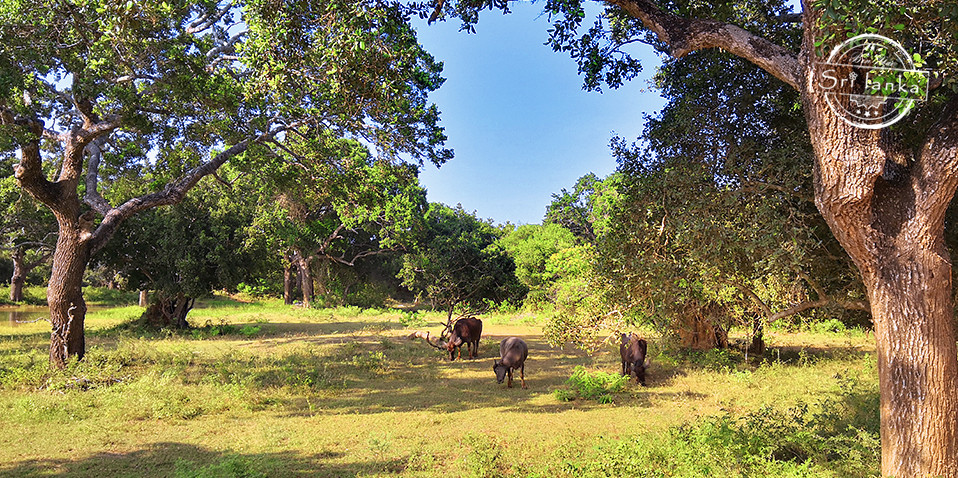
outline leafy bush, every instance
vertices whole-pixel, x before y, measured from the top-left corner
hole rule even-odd
[[[350,360],[351,365],[364,371],[374,373],[380,373],[385,371],[387,367],[387,359],[384,353],[380,351],[375,352],[370,352],[363,354],[354,355]]]
[[[346,299],[347,305],[357,306],[363,308],[375,308],[384,306],[389,297],[389,288],[385,285],[373,283],[362,283],[349,293]]]
[[[189,330],[190,336],[194,339],[199,340],[213,337],[231,335],[242,335],[247,337],[251,337],[257,334],[262,330],[262,326],[245,325],[241,327],[236,325],[229,324],[224,319],[217,324],[213,324],[212,321],[207,321],[203,327],[195,328]]]
[[[879,474],[880,454],[878,404],[878,391],[847,379],[841,386],[842,392],[811,407],[804,404],[782,410],[767,407],[739,416],[729,413],[720,416],[704,418],[692,423],[670,429],[662,438],[649,436],[607,441],[597,448],[597,458],[586,461],[574,460],[563,465],[567,474],[580,476],[713,477],[818,476],[869,477]]]
[[[601,403],[613,403],[613,393],[621,392],[624,388],[630,377],[598,371],[588,372],[583,366],[577,366],[566,383],[570,389],[558,389],[553,393],[558,401],[569,401],[577,399],[595,400]]]
[[[413,310],[414,311],[405,311],[400,313],[399,323],[403,326],[408,328],[411,327],[422,327],[427,323],[423,314],[421,314],[417,311]]]
[[[814,333],[843,333],[847,331],[845,324],[837,319],[833,318],[821,321],[807,323],[807,330]]]
[[[467,456],[466,461],[471,477],[480,478],[494,478],[507,476],[506,468],[503,462],[503,443],[498,439],[482,434],[468,433],[464,440],[466,444],[470,446],[471,450]]]
[[[236,287],[237,291],[240,293],[253,298],[258,298],[276,296],[280,295],[282,292],[279,287],[279,283],[275,281],[271,281],[261,278],[250,284],[243,282],[239,283]]]

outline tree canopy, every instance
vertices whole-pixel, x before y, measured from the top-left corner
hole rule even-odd
[[[79,285],[90,256],[103,247],[123,221],[144,210],[181,201],[198,182],[231,159],[283,161],[283,154],[296,153],[284,144],[294,136],[308,143],[324,134],[367,141],[383,160],[430,161],[438,165],[450,158],[436,108],[428,103],[427,95],[442,84],[441,67],[418,43],[408,20],[416,10],[396,1],[304,2],[176,0],[144,3],[85,0],[58,2],[30,0],[0,6],[0,151],[20,151],[15,176],[20,186],[52,210],[60,229],[48,295],[54,332],[51,336],[51,361],[63,367],[68,357],[84,355],[83,320],[86,308]],[[52,162],[60,164],[52,180],[43,165]],[[121,194],[113,186],[134,183]]]

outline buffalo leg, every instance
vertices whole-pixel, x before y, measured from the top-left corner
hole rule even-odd
[[[512,370],[511,368],[507,370],[508,380],[507,386],[508,388],[512,388]]]
[[[523,364],[520,368],[520,376],[523,390],[524,389],[528,388],[527,387],[524,380],[524,362]]]

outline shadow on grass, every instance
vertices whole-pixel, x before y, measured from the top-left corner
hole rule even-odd
[[[386,472],[395,473],[402,472],[406,467],[405,459],[359,461],[343,463],[337,460],[343,455],[333,452],[323,452],[309,456],[289,451],[265,453],[240,453],[212,450],[192,444],[161,442],[144,449],[123,453],[102,452],[78,459],[42,459],[0,464],[0,477],[68,476],[73,477],[137,477],[150,476],[183,477],[237,476],[250,477],[343,477]]]
[[[513,388],[497,383],[492,368],[494,360],[498,358],[498,344],[502,337],[490,335],[480,343],[480,358],[449,361],[447,353],[434,351],[424,344],[417,350],[414,345],[397,346],[387,351],[399,365],[392,365],[387,375],[353,379],[346,389],[332,397],[325,398],[320,407],[307,409],[303,406],[290,406],[289,415],[327,414],[334,415],[345,413],[368,414],[423,411],[450,413],[482,408],[501,408],[506,410],[546,413],[577,409],[581,410],[608,406],[592,401],[557,402],[543,396],[551,396],[556,389],[563,388],[574,366],[591,364],[591,358],[582,352],[575,353],[551,348],[541,337],[523,336],[530,348],[525,370],[527,389],[522,389],[518,371],[514,372]],[[636,406],[648,406],[653,389],[637,387],[630,391]],[[622,399],[629,399],[627,393]]]

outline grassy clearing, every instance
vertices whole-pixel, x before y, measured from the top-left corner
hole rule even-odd
[[[411,329],[399,311],[348,308],[312,310],[285,307],[278,301],[240,303],[218,298],[191,312],[190,319],[202,332],[147,334],[121,325],[141,312],[137,306],[95,311],[87,317],[89,356],[62,373],[46,369],[48,324],[0,325],[0,430],[0,476],[142,476],[558,476],[868,476],[877,473],[877,384],[871,339],[859,333],[773,334],[764,364],[745,364],[735,352],[677,353],[652,340],[654,361],[646,389],[631,383],[602,400],[568,399],[573,370],[617,372],[617,352],[609,348],[592,357],[572,348],[551,349],[541,336],[540,317],[485,316],[480,359],[453,362],[421,341],[404,338],[414,329],[439,331],[440,314],[421,313]],[[530,344],[526,390],[496,385],[491,367],[500,338],[518,334]]]

